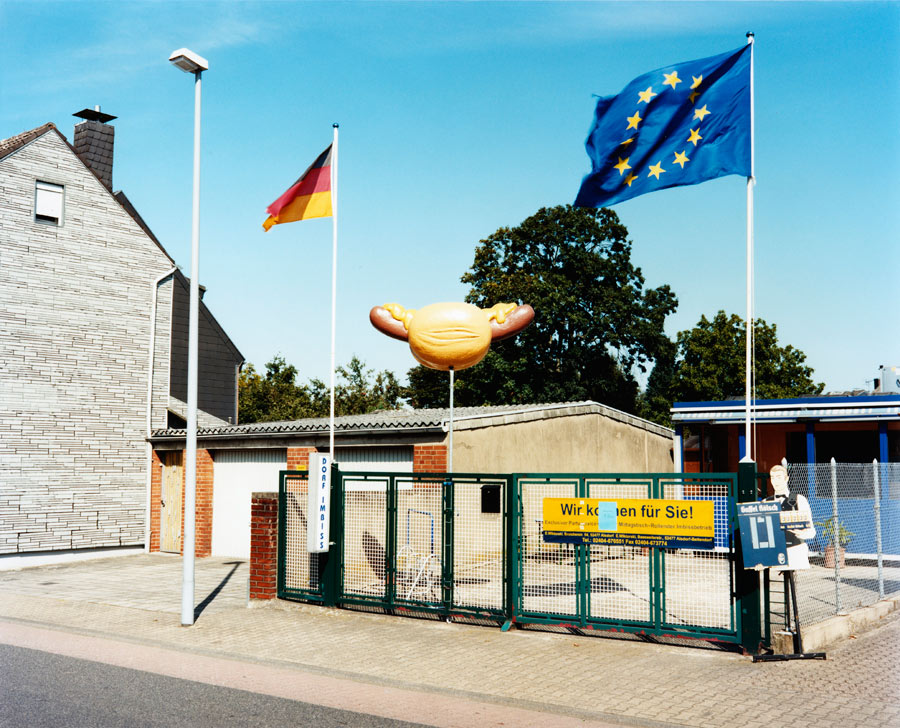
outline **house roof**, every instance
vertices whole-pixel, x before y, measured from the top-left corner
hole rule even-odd
[[[49,122],[39,127],[5,139],[0,140],[0,160],[51,130],[55,131],[65,142],[65,137],[61,134],[53,123]]]
[[[206,305],[202,299],[204,288],[200,285],[201,293],[199,304],[200,315],[204,316],[209,324],[218,334],[222,340],[231,351],[240,364],[246,361],[243,355]],[[178,268],[172,273],[185,289],[189,291],[190,287],[190,279],[184,275]]]
[[[672,437],[673,430],[592,401],[583,402],[453,408],[454,430],[471,429],[575,415],[597,414],[629,424],[665,437]],[[382,410],[363,415],[335,417],[335,431],[342,434],[409,433],[442,433],[448,430],[450,410],[445,408],[407,410]],[[282,437],[286,435],[328,433],[330,424],[328,417],[233,425],[221,427],[198,428],[198,438],[217,439],[259,437]],[[186,433],[184,429],[155,430],[149,440],[156,442],[185,439]]]
[[[900,394],[852,394],[802,398],[767,400],[755,400],[751,403],[752,417],[756,423],[802,421],[849,421],[900,420]],[[709,402],[676,402],[671,409],[673,421],[677,423],[700,422],[714,424],[727,424],[743,422],[745,417],[745,401],[741,399]]]
[[[143,231],[148,237],[174,265],[175,262],[138,212],[132,203],[122,191],[114,192],[108,190],[93,168],[81,156],[52,122],[48,122],[41,126],[6,139],[0,140],[0,160],[18,150],[47,133],[51,131],[55,132],[61,140],[82,163],[89,172],[95,176],[104,188]],[[209,320],[233,351],[236,357],[242,361],[244,357],[204,303],[200,301],[201,308],[206,314]],[[182,278],[186,287],[188,287],[188,279],[177,270],[177,275]]]
[[[122,192],[114,193],[108,189],[97,173],[75,149],[51,121],[34,129],[0,141],[0,160],[25,146],[50,131],[55,132],[63,142],[85,167],[100,183],[103,187],[142,229],[161,251],[174,265],[175,261],[152,232],[134,207]]]

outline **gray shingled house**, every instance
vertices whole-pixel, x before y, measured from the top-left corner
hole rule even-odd
[[[147,542],[151,453],[146,438],[152,429],[182,426],[185,418],[188,281],[122,192],[112,192],[113,128],[108,122],[115,118],[96,110],[79,111],[72,145],[51,123],[0,141],[0,480],[0,568],[26,563],[41,554],[142,546]],[[201,301],[199,419],[201,426],[223,426],[236,421],[238,372],[244,358]]]

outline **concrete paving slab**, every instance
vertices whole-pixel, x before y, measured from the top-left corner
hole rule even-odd
[[[900,619],[896,613],[883,618],[879,626],[831,649],[825,662],[752,663],[749,658],[718,650],[643,643],[629,640],[521,630],[503,633],[499,629],[341,610],[277,601],[247,609],[244,565],[213,559],[197,560],[197,602],[207,602],[194,627],[180,627],[180,558],[152,554],[67,566],[44,567],[0,574],[0,617],[7,625],[39,628],[198,655],[202,655],[420,693],[426,703],[437,695],[589,721],[638,725],[743,726],[752,722],[810,728],[900,725]],[[828,699],[830,711],[819,710]]]

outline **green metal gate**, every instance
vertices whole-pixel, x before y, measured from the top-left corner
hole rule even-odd
[[[735,474],[433,474],[346,472],[333,469],[330,531],[332,546],[326,555],[306,553],[307,473],[283,470],[280,477],[278,597],[336,605],[369,607],[390,612],[410,612],[477,617],[505,623],[537,623],[741,642],[741,611],[737,597],[734,539],[736,480]],[[542,502],[545,497],[582,498],[653,498],[714,501],[716,544],[714,550],[672,549],[545,543],[542,537]]]
[[[514,538],[519,545],[514,574],[514,620],[521,623],[542,623],[660,635],[678,635],[735,642],[740,640],[740,617],[735,598],[735,556],[733,539],[736,483],[734,474],[598,474],[594,475],[538,474],[515,476]],[[545,543],[542,537],[543,498],[624,498],[714,501],[716,545],[712,551],[704,550]]]
[[[332,479],[331,522],[331,549],[326,555],[306,554],[306,473],[283,470],[280,485],[278,596],[324,603],[373,607],[393,612],[406,610],[444,615],[466,615],[502,621],[509,610],[506,568],[508,561],[508,525],[505,505],[512,478],[506,475],[429,474],[345,472],[335,469]]]

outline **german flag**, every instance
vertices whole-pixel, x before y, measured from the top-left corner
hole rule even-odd
[[[262,225],[267,232],[274,225],[307,219],[332,216],[333,212],[332,204],[331,183],[332,145],[329,145],[291,187],[266,209],[269,216]]]

